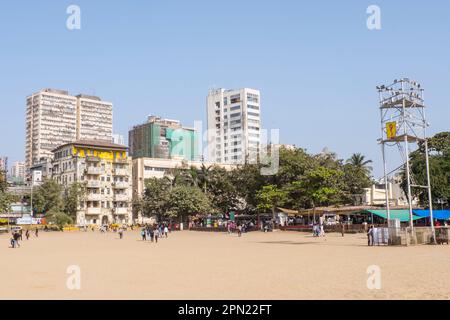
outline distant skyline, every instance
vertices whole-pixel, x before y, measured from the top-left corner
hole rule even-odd
[[[2,3],[0,14],[0,36],[2,40],[0,55],[0,111],[2,115],[0,129],[0,156],[8,156],[10,165],[25,158],[25,121],[26,97],[44,88],[64,89],[73,94],[83,93],[96,95],[114,104],[114,132],[127,138],[129,128],[144,122],[149,114],[179,120],[186,126],[193,126],[194,121],[202,120],[206,130],[206,99],[209,88],[220,87],[230,89],[246,87],[261,90],[262,125],[264,129],[280,129],[280,142],[303,148],[312,153],[319,153],[325,146],[345,160],[353,153],[361,153],[373,160],[374,176],[380,178],[382,170],[380,146],[376,143],[380,133],[377,85],[389,83],[396,78],[407,77],[419,81],[424,86],[428,120],[431,125],[429,135],[450,130],[447,92],[450,84],[450,3],[446,1],[427,2],[360,0],[338,1],[212,1],[117,1],[95,0],[56,1],[44,0],[34,2],[19,0]],[[81,30],[66,29],[67,7],[73,3],[81,8]],[[366,8],[374,3],[381,8],[381,30],[368,30]]]

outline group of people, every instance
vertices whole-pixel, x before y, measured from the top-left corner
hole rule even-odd
[[[13,230],[11,234],[10,245],[11,248],[19,248],[20,246],[20,242],[18,241],[23,241],[23,229],[19,229],[21,230]],[[29,240],[30,236],[30,231],[28,228],[25,232],[25,236],[26,240]],[[37,227],[35,230],[35,237],[38,237],[39,233],[39,229]]]
[[[141,234],[142,240],[145,241],[149,240],[152,242],[158,243],[158,239],[163,237],[168,238],[168,236],[171,230],[170,229],[168,224],[160,223],[161,224],[153,225],[146,225],[143,229],[142,227]]]

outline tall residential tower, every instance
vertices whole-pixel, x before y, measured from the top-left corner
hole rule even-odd
[[[235,90],[215,89],[210,91],[207,100],[208,153],[208,157],[210,161],[217,163],[225,163],[238,164],[249,162],[256,161],[258,156],[261,140],[260,92],[254,89],[244,88]]]
[[[52,150],[61,145],[72,142],[78,139],[91,140],[104,140],[111,141],[112,137],[112,111],[113,107],[111,103],[103,101],[97,97],[83,95],[75,96],[70,95],[66,90],[44,89],[26,98],[27,100],[26,127],[26,165],[27,169],[44,159],[50,159],[52,156]]]

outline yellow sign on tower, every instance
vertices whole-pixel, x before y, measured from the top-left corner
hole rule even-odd
[[[397,125],[395,121],[393,122],[388,122],[386,125],[387,138],[390,139],[392,139],[396,137],[397,133]]]

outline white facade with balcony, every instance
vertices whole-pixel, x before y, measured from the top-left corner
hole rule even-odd
[[[258,90],[243,88],[244,89],[231,90],[219,89],[211,90],[207,98],[208,156],[209,161],[216,163],[241,164],[247,162],[256,162],[260,147],[261,141],[261,126],[260,93]]]

